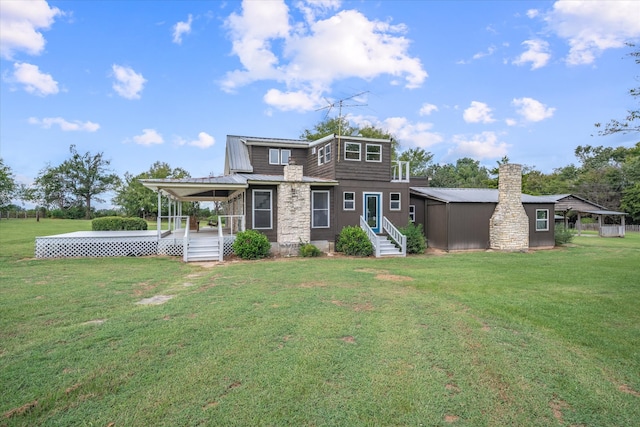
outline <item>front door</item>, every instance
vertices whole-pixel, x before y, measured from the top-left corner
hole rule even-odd
[[[371,228],[375,233],[380,233],[381,227],[381,201],[382,197],[381,193],[364,193],[364,210],[363,215],[365,220]]]

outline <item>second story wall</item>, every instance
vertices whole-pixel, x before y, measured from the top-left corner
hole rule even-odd
[[[287,164],[287,159],[291,158],[299,165],[305,165],[307,160],[307,149],[303,148],[293,148],[273,147],[252,145],[248,147],[253,169],[253,173],[259,174],[276,175],[283,175],[284,171],[284,165]],[[308,174],[305,167],[304,175]]]
[[[341,138],[335,141],[337,154],[335,166],[335,179],[352,179],[368,181],[380,181],[389,182],[391,179],[391,143],[388,141],[368,141],[365,139],[355,139]]]

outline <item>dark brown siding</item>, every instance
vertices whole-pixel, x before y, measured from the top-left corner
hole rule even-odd
[[[423,228],[423,232],[426,238],[426,200],[423,198],[414,196],[410,196],[410,204],[415,206],[415,224],[421,224]]]
[[[345,142],[349,142],[348,139],[341,139],[338,147],[334,147],[335,152],[339,157],[339,161],[336,162],[335,169],[335,179],[342,180],[382,181],[387,182],[391,181],[391,154],[390,143],[381,143],[382,147],[382,162],[366,162],[366,141],[352,141],[361,143],[361,161],[352,161],[344,159]]]
[[[247,209],[246,214],[246,229],[253,229],[253,190],[272,190],[272,229],[269,230],[265,229],[256,230],[265,234],[268,238],[270,242],[277,242],[277,226],[278,222],[277,211],[277,186],[250,186],[247,192],[246,205]]]
[[[446,203],[430,200],[426,200],[426,215],[425,232],[426,234],[428,247],[439,249],[448,250],[448,206]]]
[[[336,153],[337,155],[336,148],[337,142],[333,141],[309,149],[304,163],[298,163],[306,165],[304,175],[327,179],[334,179],[335,177]],[[329,163],[325,163],[321,165],[318,165],[318,151],[321,147],[324,149],[327,145],[331,145],[331,159]],[[312,151],[315,148],[316,152]]]
[[[529,247],[555,247],[555,237],[554,204],[524,204],[525,210],[529,219]],[[536,231],[536,209],[545,209],[549,211],[549,231]]]
[[[310,228],[310,236],[312,241],[321,240],[334,241],[336,233],[335,231],[337,218],[336,213],[337,208],[334,202],[334,197],[335,189],[332,187],[311,187],[311,191],[329,191],[329,220],[330,228]]]
[[[449,239],[448,250],[455,250],[485,249],[489,248],[489,223],[495,209],[496,203],[450,203],[449,212]]]
[[[273,165],[269,164],[269,148],[275,148],[284,149],[277,147],[249,146],[251,161],[253,168],[253,173],[257,174],[278,175],[284,175],[284,165]],[[299,148],[291,148],[291,156],[297,165],[306,165],[307,157],[307,150]],[[305,169],[304,174],[308,173]]]

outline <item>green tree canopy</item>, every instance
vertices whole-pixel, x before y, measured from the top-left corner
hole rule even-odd
[[[428,152],[421,148],[410,148],[400,153],[397,160],[409,162],[410,166],[410,176],[419,177],[424,177],[428,176],[433,157],[432,153]]]
[[[17,188],[12,170],[9,166],[5,165],[3,160],[4,159],[0,158],[0,208],[10,204],[15,194]]]
[[[157,210],[157,194],[140,183],[140,179],[156,179],[179,178],[185,178],[190,176],[186,170],[181,168],[172,168],[168,163],[157,161],[151,165],[150,169],[135,176],[127,172],[123,181],[116,191],[116,195],[111,202],[120,207],[130,216],[137,216],[144,208],[144,212],[158,214]],[[168,204],[163,203],[164,207]]]
[[[457,159],[456,164],[434,165],[429,168],[429,175],[432,178],[430,184],[432,187],[455,188],[491,188],[493,184],[489,174],[489,170],[485,167],[480,165],[480,162],[469,158]]]

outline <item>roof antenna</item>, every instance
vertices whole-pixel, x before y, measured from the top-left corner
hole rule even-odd
[[[326,120],[332,108],[338,106],[339,111],[338,120],[338,150],[337,161],[339,162],[340,157],[341,143],[341,136],[342,132],[341,128],[342,124],[342,108],[353,107],[367,106],[367,104],[345,104],[345,102],[356,98],[360,96],[368,93],[370,91],[364,91],[342,99],[337,101],[331,102],[326,98],[323,99],[329,104],[324,107],[314,110],[316,111],[327,110],[327,111],[323,120]]]

